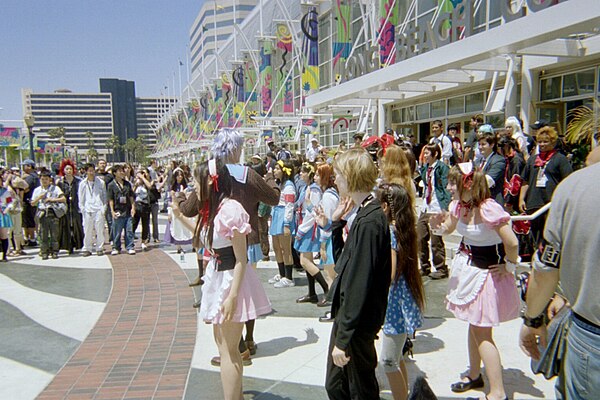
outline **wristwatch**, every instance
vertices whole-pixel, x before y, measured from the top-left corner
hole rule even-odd
[[[527,316],[526,313],[526,308],[523,308],[521,312],[521,318],[523,319],[524,325],[533,328],[538,328],[545,324],[545,313],[543,312],[539,315],[533,318]]]

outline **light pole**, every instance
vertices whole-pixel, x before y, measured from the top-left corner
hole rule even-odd
[[[66,140],[64,136],[62,136],[59,138],[59,142],[61,146],[62,156],[63,160],[65,157],[65,148]]]
[[[76,146],[74,146],[75,161],[75,165],[78,165],[78,155],[77,150],[78,152],[78,147]]]
[[[24,116],[24,121],[28,129],[29,137],[29,143],[30,159],[35,162],[34,154],[33,139],[34,136],[33,131],[33,127],[35,123],[35,119],[33,115],[29,112]]]

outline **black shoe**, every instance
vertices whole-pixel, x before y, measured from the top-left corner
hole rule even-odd
[[[316,295],[305,295],[301,297],[296,299],[296,303],[318,303],[318,296]]]
[[[200,308],[201,304],[201,301],[200,300],[198,301],[193,304],[193,308]]]
[[[324,323],[329,322],[333,322],[334,320],[331,315],[331,312],[326,312],[324,316],[319,317],[319,322],[323,322]]]
[[[30,247],[36,247],[38,246],[38,242],[35,240],[29,240],[27,245]]]
[[[327,299],[325,296],[322,300],[317,303],[317,306],[320,307],[331,307],[332,304],[331,301],[327,300]]]
[[[451,390],[456,393],[461,393],[472,389],[479,388],[484,388],[484,383],[481,373],[476,379],[472,379],[467,376],[468,381],[465,382],[461,381],[451,384]]]
[[[439,269],[429,274],[429,277],[434,280],[442,279],[447,278],[449,274],[447,269]]]
[[[422,269],[420,270],[420,274],[423,278],[425,276],[429,276],[431,273],[432,272],[428,269]]]

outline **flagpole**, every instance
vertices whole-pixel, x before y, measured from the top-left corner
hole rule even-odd
[[[234,29],[232,33],[233,35],[234,55],[233,59],[237,61],[237,33],[235,29]],[[237,18],[236,20],[237,15],[236,10],[236,6],[237,0],[233,0],[233,22],[234,28],[237,24]]]
[[[183,108],[183,94],[182,90],[181,71],[181,66],[184,64],[180,61],[182,60],[179,60],[178,70],[179,86],[179,95],[180,103],[182,106]],[[189,98],[189,95],[188,96]]]
[[[216,78],[220,77],[219,76],[219,73],[217,55],[217,20],[216,22],[217,16],[216,18],[217,5],[216,0],[214,2],[214,11],[213,9],[214,17],[213,23],[214,27],[214,48],[215,64]]]

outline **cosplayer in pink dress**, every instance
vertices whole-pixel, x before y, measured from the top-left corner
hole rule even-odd
[[[495,327],[500,323],[514,319],[518,316],[520,302],[513,274],[492,274],[488,267],[492,265],[504,263],[504,247],[501,239],[494,227],[509,221],[510,217],[497,202],[491,199],[487,199],[480,204],[479,211],[482,222],[477,224],[466,224],[461,217],[464,211],[458,201],[452,201],[449,207],[450,213],[458,219],[456,229],[463,237],[459,250],[452,263],[451,273],[448,284],[447,307],[458,319],[466,321],[473,325],[483,327]]]
[[[251,230],[249,222],[249,216],[239,202],[226,198],[221,203],[214,221],[214,227],[212,249],[207,249],[210,259],[203,277],[204,283],[202,287],[202,299],[199,314],[201,319],[208,323],[221,324],[224,319],[221,308],[230,291],[234,275],[235,258],[231,240],[236,230],[243,234],[248,234]],[[244,271],[243,279],[240,286],[237,298],[237,305],[235,313],[231,321],[236,322],[244,322],[255,319],[261,315],[268,314],[271,310],[271,304],[252,266],[248,263]],[[206,237],[209,228],[203,228],[202,237]]]

